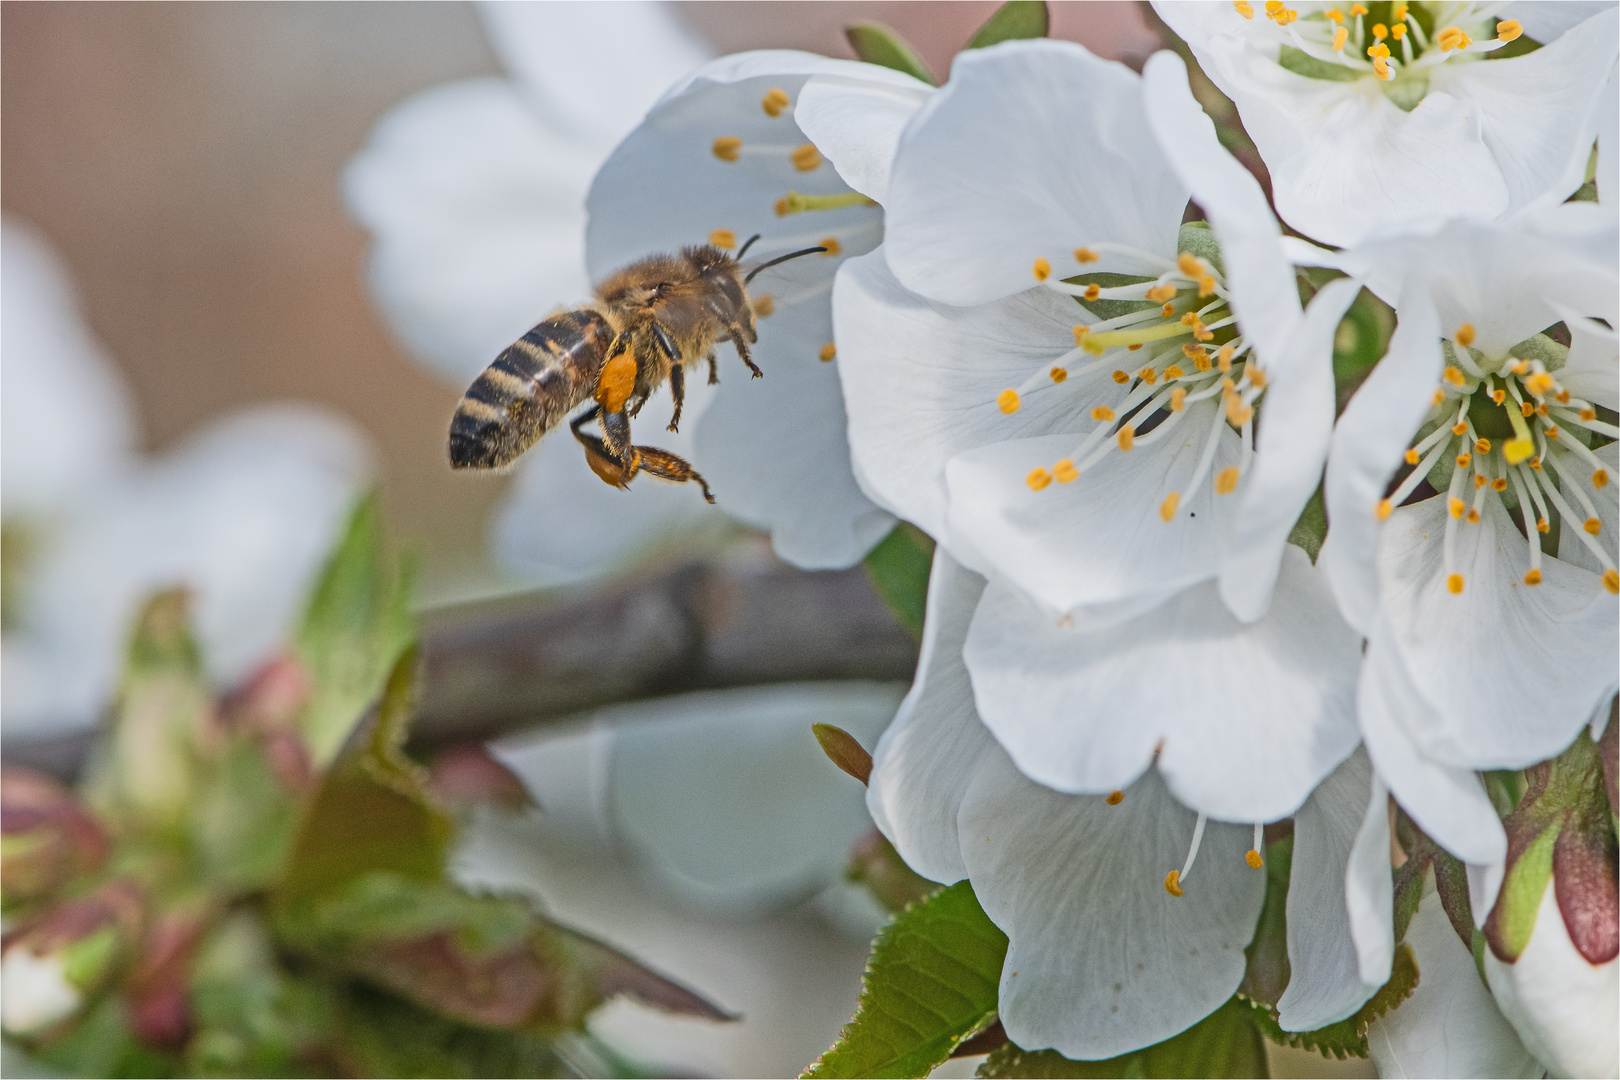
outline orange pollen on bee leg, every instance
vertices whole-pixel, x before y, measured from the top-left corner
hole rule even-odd
[[[841,254],[843,250],[840,241],[835,237],[829,236],[818,241],[818,245],[826,249],[822,254],[826,257],[833,257]]]
[[[1048,371],[1050,377],[1054,383],[1061,383],[1066,380],[1068,374],[1065,368],[1055,366]]]
[[[1002,391],[998,396],[996,400],[998,407],[1003,414],[1011,414],[1018,411],[1021,403],[1019,394],[1015,389],[1009,388]]]
[[[1090,301],[1096,301],[1100,296],[1100,287],[1096,284],[1092,284],[1086,287],[1083,299]]]
[[[1606,590],[1612,594],[1620,594],[1620,574],[1615,569],[1611,568],[1605,571],[1602,577],[1602,581]]]
[[[735,162],[739,159],[742,142],[740,138],[732,136],[723,136],[715,139],[712,144],[712,152],[715,157],[726,162]]]
[[[1171,492],[1163,501],[1159,509],[1161,520],[1168,523],[1174,519],[1179,503],[1179,492]]]
[[[814,171],[822,162],[823,158],[818,149],[812,143],[805,143],[793,150],[790,155],[790,159],[797,170],[803,172]]]
[[[1052,481],[1051,475],[1045,469],[1036,468],[1027,475],[1026,482],[1033,491],[1040,491],[1047,487]]]
[[[1218,495],[1224,496],[1232,493],[1236,488],[1240,479],[1241,473],[1239,468],[1235,466],[1229,466],[1219,471],[1216,475],[1214,483],[1214,489]]]
[[[819,359],[823,362],[828,362],[833,360],[836,356],[836,348],[834,343],[829,342],[823,345],[818,352]]]
[[[1454,519],[1460,519],[1466,511],[1467,507],[1465,502],[1459,498],[1453,497],[1448,500],[1448,511]]]
[[[1048,259],[1037,257],[1033,264],[1033,275],[1037,281],[1044,281],[1050,276],[1051,268]]]
[[[1594,536],[1599,535],[1602,524],[1599,518],[1594,517],[1586,519],[1584,524],[1584,528],[1587,533]]]
[[[770,88],[764,96],[761,103],[764,113],[773,118],[779,117],[786,108],[792,103],[788,94],[779,88]]]
[[[1464,590],[1465,584],[1464,578],[1462,574],[1453,573],[1448,576],[1447,581],[1447,585],[1449,592],[1455,595],[1461,594]]]
[[[1606,470],[1602,469],[1597,469],[1592,475],[1592,482],[1594,487],[1600,489],[1606,487],[1609,481],[1609,476]]]
[[[609,359],[602,369],[595,396],[605,411],[609,413],[620,413],[634,388],[637,374],[637,364],[633,354],[627,351],[621,352]]]
[[[1164,886],[1166,890],[1171,896],[1178,898],[1184,896],[1184,891],[1179,882],[1180,872],[1176,870],[1172,870],[1166,876],[1164,880]]]
[[[1085,264],[1093,263],[1100,260],[1100,256],[1094,251],[1087,247],[1082,246],[1075,249],[1073,253],[1074,257],[1078,263]]]
[[[1409,448],[1405,451],[1404,458],[1406,464],[1411,465],[1419,464],[1420,456],[1415,448]]]
[[[1123,792],[1118,790],[1112,790],[1106,798],[1106,803],[1111,806],[1115,806],[1120,804],[1124,797]]]
[[[713,230],[709,235],[708,240],[712,246],[724,249],[729,249],[735,247],[737,242],[735,232],[729,229],[721,228]]]
[[[1523,31],[1519,22],[1513,18],[1496,23],[1496,29],[1498,40],[1505,42],[1514,41],[1522,35]]]
[[[1112,374],[1111,378],[1118,384],[1124,384],[1130,381],[1130,377],[1125,371],[1116,369]]]
[[[1099,406],[1090,411],[1092,419],[1101,422],[1106,422],[1114,420],[1116,415],[1113,409],[1107,406]]]
[[[1068,484],[1079,477],[1079,471],[1071,459],[1065,458],[1056,462],[1053,468],[1053,475],[1058,483]]]
[[[1375,515],[1379,521],[1387,520],[1393,509],[1393,505],[1390,499],[1386,498],[1379,500],[1375,507]]]
[[[1542,581],[1542,572],[1538,569],[1530,569],[1524,576],[1523,580],[1526,585],[1531,586],[1539,585]]]
[[[1245,858],[1247,865],[1253,869],[1260,869],[1263,865],[1263,859],[1258,850],[1251,849],[1246,853]]]
[[[1126,426],[1119,431],[1117,437],[1117,445],[1122,452],[1128,452],[1133,449],[1136,430],[1134,426]]]

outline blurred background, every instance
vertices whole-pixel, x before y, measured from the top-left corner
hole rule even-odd
[[[471,4],[112,4],[8,2],[0,6],[0,206],[59,257],[87,328],[128,393],[134,454],[166,455],[244,406],[305,402],[347,419],[365,435],[391,540],[416,554],[421,609],[488,600],[523,587],[489,555],[489,524],[511,478],[450,472],[444,457],[445,428],[462,388],[436,377],[390,334],[365,286],[366,232],[345,212],[340,177],[382,116],[412,94],[449,81],[504,73],[480,10]],[[597,1016],[592,1029],[621,1054],[694,1075],[793,1075],[829,1045],[853,1009],[870,937],[883,915],[864,893],[837,880],[850,844],[869,827],[856,784],[832,770],[803,736],[810,720],[832,715],[872,746],[905,685],[881,682],[833,699],[798,692],[730,700],[688,699],[658,717],[665,734],[630,744],[611,736],[636,718],[602,710],[535,737],[511,736],[495,751],[552,813],[476,830],[457,858],[466,881],[535,892],[558,918],[594,933],[746,1017],[731,1026],[668,1017],[622,1001]],[[897,28],[937,75],[998,4],[994,3],[670,3],[670,12],[711,53],[790,47],[851,59],[842,28],[863,19]],[[1137,66],[1158,44],[1134,3],[1052,3],[1052,34]],[[706,805],[673,806],[654,798],[686,742],[667,733],[705,726],[733,753],[690,763]],[[776,836],[747,809],[771,803],[826,823],[822,837]],[[1285,1075],[1372,1075],[1284,1052],[1276,1060]],[[730,557],[769,563],[768,547],[742,536]],[[0,359],[0,396],[18,385],[14,356]],[[4,286],[15,297],[19,271],[8,239]],[[975,1061],[960,1061],[942,1071],[970,1076]],[[6,679],[22,671],[8,643]],[[18,730],[8,687],[6,726]],[[749,859],[778,856],[764,871]],[[782,850],[800,860],[784,872]]]

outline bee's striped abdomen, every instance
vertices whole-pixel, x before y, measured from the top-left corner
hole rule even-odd
[[[496,468],[515,460],[570,411],[593,395],[614,332],[598,312],[584,309],[558,314],[540,323],[507,349],[473,382],[459,404],[450,426],[449,455],[453,468]]]

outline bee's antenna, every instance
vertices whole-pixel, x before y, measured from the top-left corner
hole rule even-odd
[[[739,261],[744,257],[751,246],[757,241],[761,239],[761,234],[756,233],[745,242],[734,258]]]
[[[827,248],[823,246],[816,246],[789,253],[778,257],[756,267],[749,272],[744,279],[745,285],[750,283],[760,273],[764,270],[787,261],[811,254],[826,252]]]

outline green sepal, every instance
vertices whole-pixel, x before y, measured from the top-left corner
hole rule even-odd
[[[1363,71],[1337,63],[1320,59],[1291,46],[1281,46],[1276,63],[1286,70],[1308,78],[1330,81],[1352,82],[1362,77]]]
[[[1394,310],[1364,287],[1359,292],[1347,310],[1335,332],[1333,347],[1333,367],[1335,383],[1336,412],[1342,412],[1350,398],[1384,355],[1395,326]]]
[[[1160,307],[1156,302],[1112,299],[1087,300],[1080,297],[1073,297],[1077,302],[1099,320],[1107,320],[1135,312]],[[1102,288],[1113,288],[1128,285],[1145,283],[1155,279],[1149,277],[1108,272],[1088,272],[1064,279],[1068,284],[1087,285],[1095,284]]]
[[[1346,1019],[1313,1031],[1289,1032],[1281,1028],[1274,1009],[1239,996],[1253,1012],[1255,1023],[1267,1037],[1278,1043],[1312,1051],[1342,1060],[1351,1056],[1365,1058],[1370,1054],[1365,1034],[1371,1022],[1387,1014],[1408,998],[1418,985],[1419,972],[1411,946],[1403,942],[1396,945],[1390,979],[1364,1003],[1359,1010]]]
[[[843,1029],[838,1042],[802,1075],[814,1078],[855,1077],[924,1077],[950,1057],[956,1047],[994,1019],[1008,938],[984,913],[966,879],[907,907],[879,934],[867,966],[857,1012]]]
[[[313,691],[299,721],[314,764],[319,768],[331,762],[376,696],[392,667],[414,638],[414,631],[409,606],[409,566],[393,566],[385,553],[379,500],[374,491],[356,501],[344,532],[315,585],[293,643],[293,651],[310,676]]]
[[[1045,38],[1049,32],[1050,16],[1046,0],[1008,0],[996,10],[967,43],[965,49],[983,48],[1006,41]]]
[[[1250,1007],[1235,997],[1200,1022],[1164,1042],[1118,1057],[1095,1061],[1079,1061],[1065,1058],[1053,1050],[1025,1051],[1010,1043],[991,1053],[976,1074],[985,1078],[1134,1077],[1165,1078],[1194,1077],[1269,1077],[1265,1047]]]
[[[1287,953],[1286,902],[1290,879],[1293,836],[1288,835],[1265,844],[1266,892],[1254,936],[1245,950],[1246,965],[1244,978],[1238,991],[1251,1000],[1274,1006],[1285,991],[1291,976],[1291,967]]]
[[[1304,550],[1314,565],[1324,542],[1328,525],[1326,513],[1323,487],[1320,482],[1290,531],[1288,542]]]
[[[1218,239],[1212,226],[1206,221],[1185,222],[1179,227],[1177,247],[1178,252],[1186,252],[1209,263],[1216,271],[1224,275],[1225,269]]]
[[[873,586],[900,623],[915,637],[920,639],[924,622],[928,584],[935,544],[932,539],[914,525],[902,521],[865,558],[864,564]]]
[[[845,36],[859,60],[908,74],[931,86],[938,84],[914,49],[891,28],[875,22],[859,22],[846,27]]]

